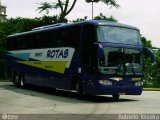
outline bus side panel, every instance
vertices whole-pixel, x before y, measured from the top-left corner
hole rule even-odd
[[[11,79],[11,76],[12,72],[17,71],[15,72],[20,73],[21,72],[25,74],[25,81],[26,83],[41,86],[48,87],[52,87],[57,88],[70,90],[71,88],[72,78],[75,74],[76,75],[78,64],[79,58],[78,51],[75,51],[70,61],[69,60],[70,64],[66,69],[65,67],[64,73],[60,73],[52,71],[53,70],[47,70],[42,68],[29,65],[25,62],[29,62],[32,60],[26,61],[19,59],[18,59],[14,56],[7,55],[6,59],[7,61],[7,68],[9,71],[10,77]],[[40,63],[44,61],[34,61],[38,63],[35,64],[42,64]],[[53,64],[51,63],[53,62],[49,63],[51,61],[47,61],[48,63],[46,64]],[[55,65],[58,67],[59,67],[60,66]],[[72,47],[71,51],[73,49]],[[46,62],[45,60],[44,62]],[[60,68],[56,68],[58,69]],[[23,64],[24,63],[26,64]]]

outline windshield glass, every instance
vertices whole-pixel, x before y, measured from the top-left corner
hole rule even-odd
[[[98,41],[101,42],[119,43],[126,44],[139,45],[141,44],[140,39],[140,35],[138,30],[126,28],[121,27],[107,26],[99,26],[97,31],[98,37]]]
[[[100,57],[98,62],[99,64],[98,68],[99,72],[104,73],[102,74],[107,74],[124,75],[142,75],[142,65],[141,54],[140,50],[124,48],[107,47],[105,47],[103,48],[104,52],[104,55],[101,59]]]

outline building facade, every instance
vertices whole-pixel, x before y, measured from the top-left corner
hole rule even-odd
[[[6,20],[5,19],[7,15],[6,14],[6,6],[5,6],[1,4],[1,0],[0,1],[0,21]]]

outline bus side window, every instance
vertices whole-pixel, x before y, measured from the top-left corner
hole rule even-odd
[[[21,38],[22,37],[17,37],[16,39],[16,43],[13,44],[15,48],[15,49],[20,50],[22,49],[22,46],[21,45],[23,41]]]
[[[92,47],[92,46],[95,41],[95,37],[96,33],[95,35],[95,29],[93,25],[84,25],[83,30],[83,39],[84,49],[86,49]]]
[[[47,41],[48,46],[52,48],[53,47],[60,47],[61,45],[61,30],[53,30],[47,33],[47,35],[48,37],[46,43]]]
[[[36,46],[35,37],[33,37],[33,34],[29,34],[25,36],[24,42],[26,45],[26,49],[32,49],[36,47],[35,44]]]
[[[81,47],[82,51],[82,58],[83,64],[86,69],[89,73],[93,73],[94,69],[95,69],[95,65],[96,53],[94,46],[94,43],[96,39],[95,38],[96,34],[95,33],[95,29],[93,25],[91,25],[87,24],[89,25],[84,25],[83,27],[83,31],[82,35],[83,33],[82,42],[82,46],[81,44],[82,48]]]
[[[26,42],[27,40],[25,35],[23,38],[23,40],[21,38],[21,41],[24,41],[21,43],[21,49],[27,49],[26,43],[28,42]]]
[[[10,50],[8,51],[13,50],[16,48],[17,41],[15,37],[11,37],[13,38],[8,38],[7,43],[7,50]]]
[[[80,39],[80,33],[81,27],[79,26],[74,26],[76,27],[67,28],[62,31],[63,44],[64,46],[77,48],[78,46],[78,42]]]

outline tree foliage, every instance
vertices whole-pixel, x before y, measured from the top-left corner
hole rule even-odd
[[[21,18],[19,17],[14,19],[12,18],[4,20],[6,21],[0,22],[0,51],[3,52],[5,51],[5,47],[6,39],[8,35],[20,32],[22,32],[30,30],[35,27],[43,26],[56,23],[58,22],[58,16],[44,16],[42,17],[33,19],[29,18]]]
[[[145,37],[141,36],[141,41],[143,46],[145,47],[152,48],[152,46],[151,41],[146,39]]]
[[[71,12],[75,5],[77,1],[78,0],[57,0],[57,2],[53,2],[53,3],[46,2],[40,3],[40,5],[37,10],[39,11],[39,13],[43,12],[44,10],[47,15],[49,12],[49,10],[54,9],[60,9],[59,17],[59,21],[62,22],[66,22],[66,16]],[[86,2],[92,2],[90,1],[97,2],[101,1],[103,2],[107,5],[113,6],[117,8],[120,6],[115,2],[117,1],[113,0],[86,0]]]
[[[108,5],[115,6],[113,7],[119,8],[120,6],[121,5],[117,4],[115,0],[100,0],[103,2]]]
[[[150,59],[148,58],[144,59],[144,77],[145,81],[144,83],[145,87],[160,87],[160,50],[156,50],[155,53],[155,61],[152,65],[152,63],[150,63]],[[153,48],[151,42],[151,40],[149,40],[146,38],[142,36],[141,35],[141,40],[142,44],[144,47]]]
[[[116,20],[113,16],[107,17],[101,13],[99,15],[94,17],[94,20],[101,20],[112,21],[117,22],[119,20]]]
[[[117,4],[118,3],[114,0],[84,0],[89,3],[90,2],[100,2],[100,1],[105,3],[107,5],[113,6],[117,8],[121,7],[119,6],[121,5]]]
[[[71,12],[75,5],[77,1],[78,0],[72,0],[74,2],[71,2],[71,0],[64,0],[66,1],[58,0],[57,1],[57,2],[50,3],[48,2],[40,3],[40,5],[37,10],[39,10],[40,13],[44,11],[46,11],[46,14],[50,13],[49,12],[49,10],[54,9],[60,9],[61,13],[60,11],[59,17],[59,21],[62,22],[66,22],[66,18],[65,17]],[[69,4],[70,3],[72,4]]]
[[[49,14],[49,10],[55,7],[56,8],[55,6],[47,2],[43,2],[45,3],[40,3],[40,5],[37,9],[38,12],[39,10],[39,13],[42,13],[44,10],[46,14]]]
[[[76,20],[70,21],[73,22],[78,22],[87,20],[89,18],[86,16],[83,18],[77,18]]]
[[[117,22],[119,20],[116,20],[113,16],[107,17],[101,13],[98,14],[100,15],[95,16],[93,20],[99,20],[112,21]],[[83,18],[76,18],[78,19],[71,21],[74,22],[78,22],[83,21],[88,19],[88,17],[86,16]]]

